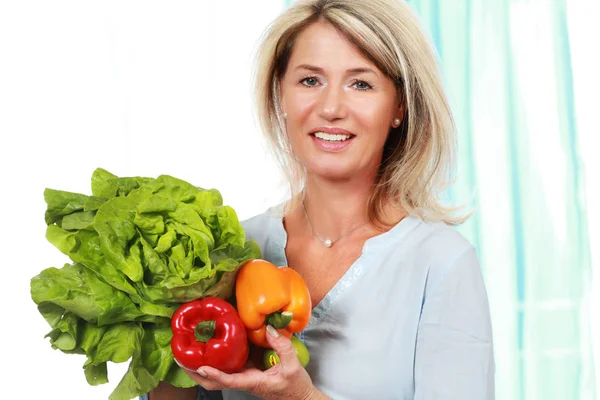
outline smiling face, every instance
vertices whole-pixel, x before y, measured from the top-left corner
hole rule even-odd
[[[296,39],[286,71],[280,82],[282,108],[287,115],[286,126],[290,143],[298,160],[306,167],[308,173],[334,180],[345,180],[357,177],[375,176],[381,162],[384,145],[391,127],[399,125],[393,122],[395,118],[402,118],[402,110],[398,101],[395,84],[387,77],[351,43],[329,23],[319,22],[309,26],[300,33]]]

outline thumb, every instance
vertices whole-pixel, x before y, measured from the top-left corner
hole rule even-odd
[[[266,329],[267,333],[267,340],[280,359],[280,362],[285,365],[290,365],[294,363],[299,364],[299,360],[291,340],[282,335],[272,326],[268,325]]]

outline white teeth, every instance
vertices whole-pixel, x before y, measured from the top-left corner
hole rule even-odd
[[[351,135],[339,134],[331,134],[323,132],[315,132],[314,135],[318,138],[323,140],[332,141],[343,141],[349,139]]]

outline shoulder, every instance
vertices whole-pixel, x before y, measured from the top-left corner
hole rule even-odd
[[[269,208],[265,211],[244,220],[240,221],[245,232],[247,240],[253,240],[261,249],[262,258],[278,265],[286,265],[285,250],[286,234],[283,225],[283,205],[277,205]]]
[[[413,241],[415,246],[425,253],[437,254],[444,258],[457,256],[469,250],[474,249],[474,245],[454,227],[441,222],[433,222],[421,221],[417,229],[415,229]]]
[[[263,235],[276,226],[282,220],[283,214],[283,204],[278,204],[267,209],[255,215],[240,221],[240,222],[246,233],[248,239],[254,239],[258,236]]]
[[[447,260],[473,248],[473,244],[454,227],[441,222],[429,222],[417,216],[410,215],[406,217],[389,231],[368,241],[369,251],[383,252],[384,249],[402,257],[412,258],[416,257],[425,262],[433,262]]]
[[[430,289],[446,279],[459,279],[463,276],[481,275],[479,259],[475,246],[462,234],[454,227],[441,222],[431,222],[421,221],[413,232],[409,241],[412,248],[411,252],[421,266],[427,270],[427,287]]]

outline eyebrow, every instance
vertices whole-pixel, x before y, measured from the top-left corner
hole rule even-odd
[[[347,70],[346,69],[346,73],[372,73],[376,75],[379,75],[376,71],[370,68],[364,67],[357,67],[355,68],[351,68]],[[319,67],[307,64],[302,64],[298,66],[294,69],[304,69],[315,72],[319,73],[323,73],[323,69]]]

